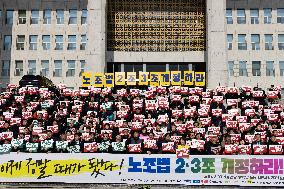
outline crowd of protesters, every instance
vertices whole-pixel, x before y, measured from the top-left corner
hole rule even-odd
[[[58,90],[51,90],[47,88],[25,87],[20,88],[14,85],[9,85],[4,93],[0,94],[0,153],[19,152],[66,153],[76,152],[87,153],[135,153],[160,154],[177,153],[179,156],[209,154],[219,155],[228,154],[283,154],[284,139],[283,134],[284,116],[283,109],[280,103],[281,95],[281,87],[272,87],[266,91],[246,86],[240,88],[220,86],[213,90],[175,86],[167,87],[132,87],[98,88],[92,87],[87,90],[74,90],[68,89],[63,85],[58,86]]]

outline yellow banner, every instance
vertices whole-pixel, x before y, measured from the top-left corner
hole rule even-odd
[[[184,71],[184,85],[188,86],[189,85],[194,85],[194,81],[195,77],[194,79],[195,76],[194,71]]]
[[[90,72],[85,72],[83,73],[82,74],[82,87],[88,87],[92,85],[92,73]]]
[[[169,85],[178,86],[182,85],[189,86],[206,86],[206,73],[204,72],[184,71],[182,76],[181,71],[173,71],[171,72],[139,72],[139,80],[138,84],[141,85],[160,86],[158,85],[165,86],[171,86]],[[126,72],[104,73],[98,73],[84,72],[82,75],[82,87],[87,87],[91,86],[100,87],[113,87],[116,85],[127,85],[132,86],[137,84],[136,80],[137,78],[137,72],[130,72],[124,73]]]
[[[181,84],[182,77],[181,76],[181,71],[171,71],[171,84],[176,86],[180,86]]]
[[[159,80],[160,72],[150,72],[150,86],[159,86]]]
[[[136,72],[127,72],[127,85],[136,85]]]
[[[104,73],[102,73],[98,72],[94,74],[94,86],[97,87],[103,87],[105,82],[105,78]]]
[[[160,85],[163,86],[170,86],[170,82],[171,84],[170,79],[170,72],[160,72]]]
[[[148,85],[149,72],[139,72],[139,85]]]
[[[13,154],[7,154],[6,156],[10,156],[9,160],[1,160],[1,168],[8,171],[0,171],[0,179],[2,183],[4,179],[5,180],[12,180],[18,183],[22,178],[26,182],[30,182],[34,180],[36,182],[45,182],[47,177],[58,178],[64,178],[66,183],[71,179],[67,177],[77,176],[82,177],[82,175],[86,176],[88,173],[91,180],[92,178],[91,174],[95,173],[94,172],[94,168],[89,165],[96,165],[96,169],[98,169],[105,174],[107,173],[110,174],[114,171],[121,170],[120,166],[119,161],[114,159],[105,161],[107,157],[95,157],[80,158],[79,156],[68,154],[65,155],[64,159],[57,159],[56,154],[51,159],[52,155],[44,158],[40,156],[44,154],[38,155],[33,154],[26,158],[18,158],[16,161]],[[73,167],[80,165],[80,168],[73,168]],[[103,162],[98,165],[97,161]],[[20,179],[17,181],[14,179]],[[63,154],[59,156],[64,156]],[[71,168],[73,169],[67,169]]]
[[[105,82],[104,86],[107,87],[112,88],[110,87],[114,87],[114,73],[105,73]]]
[[[125,85],[125,72],[115,72],[115,85]]]
[[[205,72],[195,72],[195,86],[205,86],[206,80]]]

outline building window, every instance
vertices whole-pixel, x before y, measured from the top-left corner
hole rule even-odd
[[[31,13],[31,24],[38,24],[39,22],[39,10],[32,10]]]
[[[31,75],[36,75],[36,60],[29,60],[28,63],[28,74]]]
[[[278,46],[279,50],[284,50],[284,34],[279,34],[278,37]]]
[[[165,72],[166,70],[166,64],[164,63],[154,63],[152,64],[146,64],[146,72]],[[143,69],[143,64],[142,67]]]
[[[49,9],[47,9],[43,11],[43,22],[44,20],[43,24],[51,24],[51,10]]]
[[[61,35],[56,35],[55,37],[55,41],[56,45],[55,50],[63,50],[63,36]]]
[[[62,61],[60,60],[55,60],[54,62],[54,66],[55,68],[53,76],[56,77],[62,77]]]
[[[143,70],[143,64],[139,64],[135,63],[133,66],[133,72],[134,72],[138,73],[136,75],[138,78],[139,72],[142,72]],[[182,71],[182,67],[180,68],[181,70],[179,71]]]
[[[15,76],[22,76],[23,74],[23,61],[16,60],[15,63]]]
[[[240,24],[246,24],[246,17],[245,10],[243,9],[238,9],[237,12],[237,23]]]
[[[80,65],[81,63],[80,68],[80,72],[79,76],[81,77],[82,75],[85,71],[86,61],[84,60],[80,60]]]
[[[274,49],[273,46],[273,35],[271,34],[265,34],[265,50],[273,50]]]
[[[266,76],[275,76],[274,63],[274,61],[266,61]]]
[[[180,64],[178,64],[179,66],[179,71],[183,71],[181,72],[185,71],[188,71],[189,69],[189,64],[178,63]]]
[[[19,35],[17,36],[16,49],[19,50],[24,50],[25,38],[25,36],[23,35]]]
[[[11,10],[7,10],[6,12],[6,16],[5,23],[8,25],[12,25],[13,23],[13,12],[15,11]]]
[[[257,9],[251,9],[250,12],[251,20],[251,24],[259,24],[259,10]]]
[[[120,72],[122,69],[122,64],[118,63],[109,63],[111,62],[107,63],[107,73]]]
[[[272,22],[271,23],[272,19],[272,9],[270,8],[265,8],[263,9],[264,11],[264,24],[271,24]]]
[[[66,77],[71,77],[75,76],[75,60],[69,60],[67,61],[68,67],[68,69],[66,73]]]
[[[233,18],[232,13],[232,9],[227,9],[226,12],[226,16],[227,24],[233,24]]]
[[[261,62],[259,61],[252,61],[252,72],[253,76],[261,76]]]
[[[18,13],[18,23],[21,24],[26,24],[26,10],[19,10]]]
[[[87,40],[86,35],[81,35],[81,39],[80,50],[86,50],[86,46]]]
[[[77,24],[77,10],[76,9],[73,9],[69,10],[69,24]]]
[[[136,72],[136,77],[139,77],[139,72],[142,72],[143,70],[143,64],[137,63],[125,63],[124,66],[124,72]]]
[[[42,38],[42,42],[43,50],[50,50],[50,44],[51,46],[50,39],[50,35],[43,35]]]
[[[228,68],[229,74],[229,76],[234,76],[234,61],[229,61],[228,63],[228,67],[229,69]]]
[[[277,23],[284,24],[284,8],[280,8],[282,9],[277,9]]]
[[[139,64],[133,63],[135,64],[131,63],[125,63],[124,66],[124,71],[127,72],[136,72],[143,71],[143,64]]]
[[[279,61],[279,62],[280,76],[284,76],[284,61]]]
[[[260,36],[257,34],[252,34],[251,36],[252,50],[260,50]]]
[[[169,64],[169,71],[183,71],[181,72],[185,71],[188,71],[189,69],[189,64],[185,63],[187,64],[181,63],[171,63],[173,64]],[[142,68],[141,72],[142,70],[143,72],[143,67]],[[142,64],[140,65],[144,66]],[[135,64],[134,65],[135,67]]]
[[[30,47],[29,45],[29,50],[37,50],[37,44],[38,36],[36,35],[31,35],[29,39]]]
[[[232,50],[233,40],[233,34],[227,34],[227,46],[228,50]]]
[[[239,64],[239,76],[248,76],[246,64],[248,63],[245,61],[240,61]]]
[[[247,49],[246,34],[239,34],[238,37],[238,50],[247,50]]]
[[[133,72],[136,72],[136,77],[139,78],[139,72],[143,72],[143,64],[139,64],[135,63],[133,66]],[[183,69],[181,66],[181,71]]]
[[[49,75],[49,60],[42,60],[41,63],[41,73],[39,73],[43,76],[48,77]]]
[[[64,24],[64,10],[56,10],[56,14],[57,24]]]
[[[169,64],[169,71],[179,71],[178,68],[178,64]]]
[[[11,50],[12,40],[12,36],[10,35],[5,35],[4,38],[4,45],[3,49],[6,50],[10,51]]]
[[[1,75],[4,77],[9,77],[10,75],[10,61],[8,60],[3,60],[2,62],[1,71]]]
[[[88,12],[85,8],[83,11],[82,9],[81,22],[82,26],[83,24],[87,24],[87,20]]]
[[[68,49],[66,50],[76,50],[76,35],[69,35],[68,38]]]

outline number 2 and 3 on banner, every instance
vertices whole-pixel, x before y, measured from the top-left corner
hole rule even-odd
[[[139,85],[148,85],[149,72],[139,72]]]
[[[115,85],[125,85],[125,72],[115,72]]]

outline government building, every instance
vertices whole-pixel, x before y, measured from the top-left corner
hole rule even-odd
[[[284,84],[284,0],[278,0],[0,0],[0,84],[4,88],[8,83],[17,84],[21,77],[28,74],[45,76],[51,79],[55,84],[64,83],[71,88],[77,88],[81,86],[81,74],[86,71],[95,72],[156,72],[192,70],[198,72],[206,72],[206,86],[210,89],[219,85],[240,87],[244,85],[258,86],[267,89],[271,84],[278,85]]]

